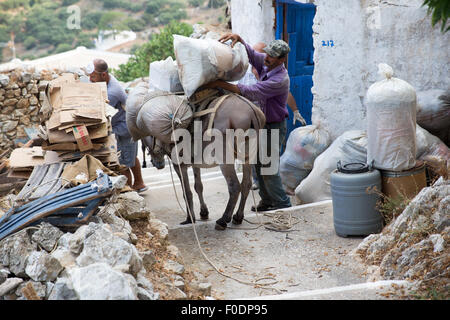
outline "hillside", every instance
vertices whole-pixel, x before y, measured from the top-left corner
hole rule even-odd
[[[191,24],[198,23],[218,24],[225,22],[224,9],[227,1],[221,0],[82,0],[0,0],[0,62],[6,62],[13,58],[12,38],[14,38],[14,46],[16,57],[22,59],[33,59],[69,50],[81,46],[93,48],[100,31],[114,30],[119,31],[130,30],[136,32],[137,36],[134,40],[111,49],[111,51],[128,53],[137,47],[148,41],[152,34],[173,20],[187,22]]]

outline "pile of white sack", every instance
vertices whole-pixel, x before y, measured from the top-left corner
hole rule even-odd
[[[403,80],[393,77],[393,69],[385,64],[379,64],[379,71],[383,79],[371,85],[367,93],[367,130],[355,130],[347,131],[333,141],[329,147],[315,158],[312,170],[305,175],[305,171],[298,169],[297,176],[301,178],[301,182],[295,189],[295,195],[303,203],[308,203],[332,199],[331,195],[330,178],[331,172],[337,168],[337,162],[348,163],[359,162],[372,164],[377,169],[393,171],[399,171],[408,170],[416,166],[418,160],[443,163],[448,172],[450,164],[450,151],[447,144],[418,124],[425,124],[427,128],[448,130],[450,121],[449,116],[449,98],[442,90],[433,90],[417,94],[412,86]],[[297,177],[291,173],[290,177],[283,175],[285,185]],[[302,161],[301,155],[294,154],[295,159]],[[300,149],[300,145],[297,141],[295,146],[289,146]],[[292,159],[292,151],[287,155]],[[290,158],[290,164],[295,162]],[[282,164],[280,168],[286,165]]]
[[[193,120],[193,111],[188,99],[201,86],[214,80],[221,79],[227,81],[239,80],[245,73],[248,67],[248,58],[245,48],[242,44],[236,44],[233,48],[214,39],[200,39],[190,38],[174,34],[174,49],[176,57],[176,62],[170,57],[164,60],[151,62],[149,69],[149,83],[141,83],[132,89],[129,93],[126,105],[127,112],[126,119],[130,133],[135,141],[150,135],[166,143],[173,143],[172,132],[180,128],[187,128]]]
[[[309,203],[331,199],[330,175],[332,171],[336,169],[339,159],[343,163],[358,162],[367,163],[367,136],[365,130],[351,130],[344,133],[333,141],[331,145],[315,159],[312,171],[301,182],[295,190],[296,197],[304,203]],[[450,163],[450,149],[438,138],[416,124],[416,144],[417,148],[416,155],[416,160],[427,160],[431,157],[442,159]]]

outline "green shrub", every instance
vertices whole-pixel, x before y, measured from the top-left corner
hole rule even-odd
[[[67,51],[72,50],[72,46],[70,44],[64,43],[59,43],[61,44],[57,45],[56,49],[53,51],[56,53],[66,52]]]
[[[30,49],[36,46],[37,42],[36,38],[33,37],[33,36],[29,36],[25,39],[24,43],[23,43],[26,49]]]

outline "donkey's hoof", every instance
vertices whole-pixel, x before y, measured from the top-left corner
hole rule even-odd
[[[202,220],[208,220],[209,216],[209,212],[208,209],[201,209],[200,214],[201,221]]]
[[[240,219],[236,217],[238,216],[234,215],[232,219],[232,223],[236,225],[238,225],[242,224],[243,218],[240,218]]]
[[[191,219],[187,219],[179,224],[183,225],[190,224],[192,223],[192,220]],[[195,219],[194,222],[195,224]]]
[[[225,230],[227,227],[226,221],[225,223],[222,219],[220,219],[216,221],[215,228],[217,230]]]

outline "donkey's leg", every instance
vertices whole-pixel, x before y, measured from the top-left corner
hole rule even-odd
[[[176,164],[173,165],[173,166],[182,184],[183,193],[183,197],[185,201],[187,214],[187,217],[185,221],[181,222],[182,225],[187,224],[194,222],[195,224],[195,215],[193,209],[193,195],[190,188],[189,180],[187,170],[188,166],[181,164],[180,167]],[[191,218],[192,215],[192,220]]]
[[[228,186],[229,198],[225,211],[222,217],[216,221],[215,229],[219,230],[223,230],[227,227],[227,223],[231,222],[232,215],[241,190],[241,186],[237,177],[235,169],[234,164],[221,164],[220,167],[222,173],[226,180]]]
[[[194,188],[198,196],[200,204],[200,216],[202,220],[207,220],[209,215],[209,212],[203,197],[203,184],[202,184],[200,168],[193,167],[194,179],[195,183],[194,184]]]
[[[251,166],[250,164],[244,164],[243,167],[243,176],[241,184],[241,196],[240,203],[238,209],[236,213],[233,217],[232,222],[235,224],[241,224],[244,217],[244,209],[248,195],[252,185],[252,181]]]

